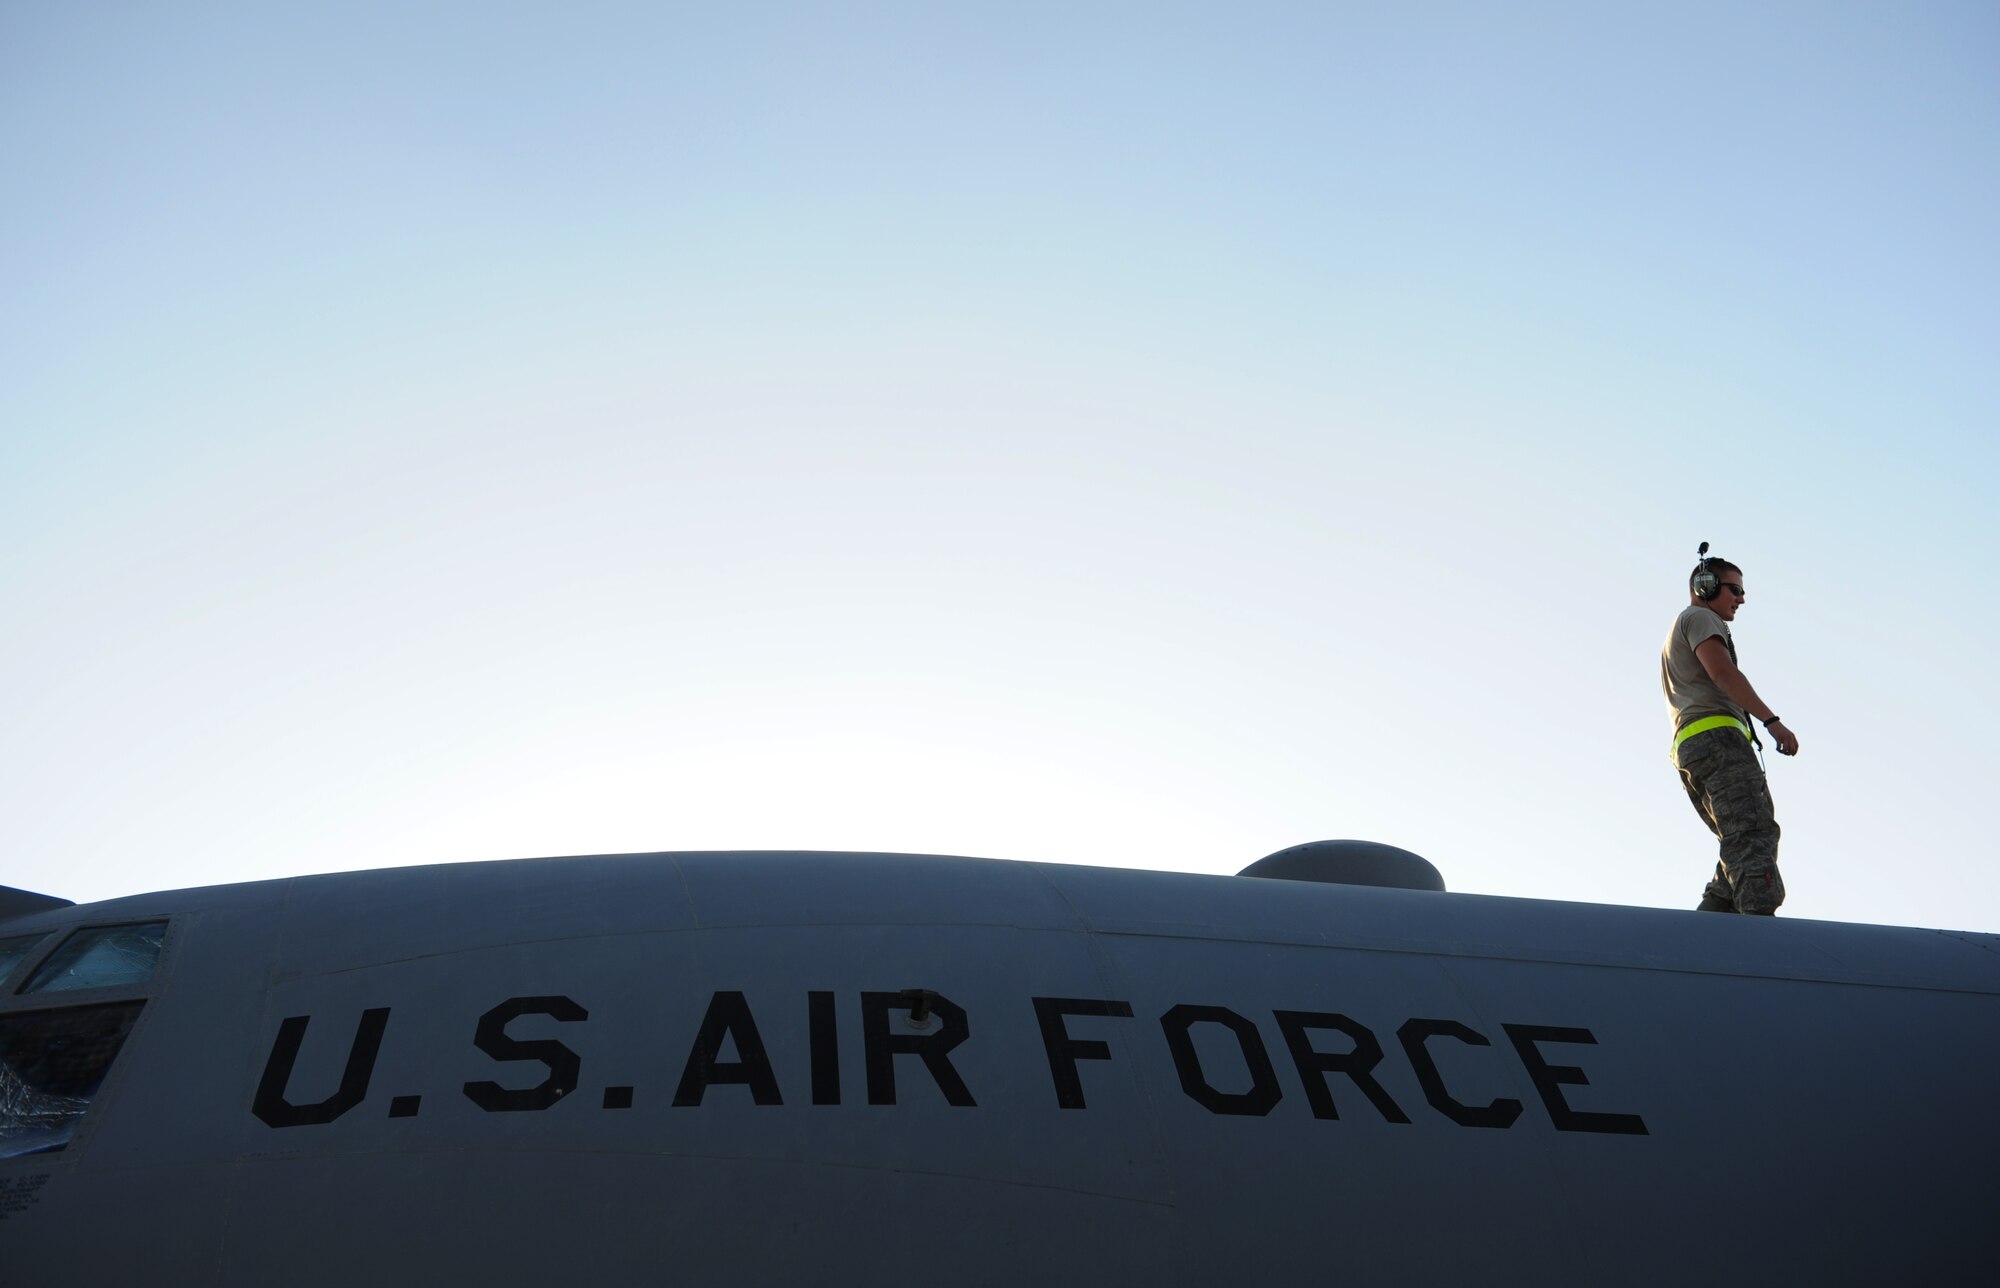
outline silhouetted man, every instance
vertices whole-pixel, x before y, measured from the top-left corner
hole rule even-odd
[[[1763,723],[1783,755],[1796,755],[1799,741],[1757,693],[1738,666],[1729,626],[1745,599],[1741,569],[1717,557],[1705,557],[1689,576],[1690,605],[1678,615],[1661,651],[1661,684],[1675,727],[1673,758],[1690,801],[1719,841],[1720,859],[1699,905],[1699,910],[1771,915],[1786,897],[1776,862],[1780,833],[1763,769],[1753,747],[1752,715]]]

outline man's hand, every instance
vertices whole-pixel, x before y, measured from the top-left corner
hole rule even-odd
[[[1721,637],[1713,636],[1699,643],[1696,649],[1697,656],[1710,677],[1725,695],[1753,716],[1760,711],[1771,711],[1771,707],[1758,696],[1745,675],[1734,664]],[[1798,754],[1798,738],[1779,719],[1766,724],[1767,731],[1774,737],[1779,753],[1789,756]]]

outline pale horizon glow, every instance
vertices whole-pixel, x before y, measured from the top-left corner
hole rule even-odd
[[[1797,759],[1769,756],[1792,916],[2000,931],[1986,807],[1993,723],[2000,326],[2000,13],[1972,2],[1882,8],[1785,2],[1745,6],[991,5],[326,4],[1,10],[0,324],[1,884],[77,898],[380,866],[567,854],[718,849],[894,850],[1228,874],[1296,842],[1354,836],[1419,852],[1455,891],[1691,909],[1715,851],[1672,775],[1655,659],[1701,539],[1745,569],[1741,664],[1802,739]]]

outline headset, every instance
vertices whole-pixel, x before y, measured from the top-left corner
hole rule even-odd
[[[1699,563],[1690,580],[1690,589],[1696,599],[1706,601],[1715,597],[1721,586],[1720,575],[1711,569],[1711,563],[1716,561],[1707,557],[1711,544],[1704,540],[1698,547]]]

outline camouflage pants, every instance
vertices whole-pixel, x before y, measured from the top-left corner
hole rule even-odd
[[[1720,728],[1700,733],[1682,743],[1676,753],[1676,766],[1691,803],[1720,843],[1720,860],[1703,896],[1733,907],[1736,912],[1768,915],[1782,904],[1786,892],[1776,864],[1780,833],[1764,773],[1748,741],[1737,728]]]

